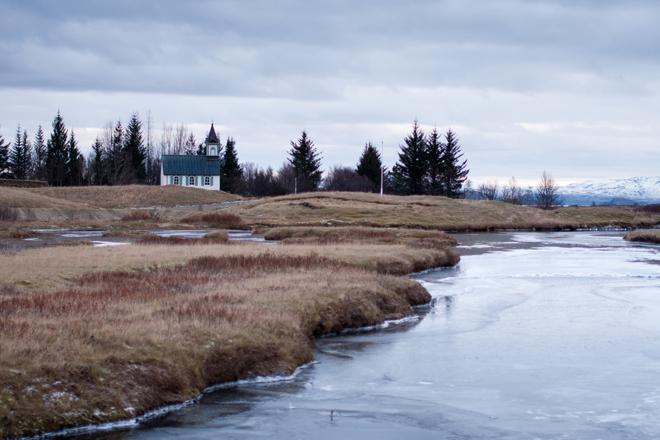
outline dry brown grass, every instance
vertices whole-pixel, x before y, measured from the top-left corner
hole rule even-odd
[[[239,199],[240,197],[227,193],[218,191],[209,191],[200,189],[175,186],[125,185],[121,186],[101,186],[33,188],[20,190],[36,196],[43,196],[61,201],[66,201],[101,208],[139,208],[160,206],[169,207],[180,205],[190,205],[216,203]]]
[[[72,209],[89,207],[82,204],[60,198],[33,192],[37,189],[20,188],[0,187],[0,206],[12,208],[63,208]]]
[[[380,274],[355,266],[356,249],[334,245],[317,253],[314,246],[294,246],[192,245],[188,246],[131,246],[122,248],[86,249],[68,265],[70,279],[55,285],[50,291],[34,287],[28,292],[9,288],[0,293],[0,412],[0,437],[36,433],[70,426],[131,417],[150,408],[191,398],[209,384],[276,372],[287,372],[312,358],[312,337],[347,327],[371,324],[410,313],[410,306],[429,301],[428,292],[411,280]],[[69,249],[41,249],[18,253],[12,267],[27,279],[32,279],[27,266],[56,256],[63,260],[72,255]],[[90,272],[90,268],[102,261],[117,262],[120,257],[123,270]],[[162,255],[181,254],[178,264],[154,266]],[[152,268],[136,272],[130,262],[139,263]],[[45,278],[55,275],[58,270],[45,266]],[[396,246],[379,246],[388,254],[398,251]],[[13,269],[5,268],[6,257],[0,266],[3,276]],[[422,261],[429,251],[415,255]],[[21,285],[16,278],[12,286]]]
[[[407,229],[399,228],[347,227],[278,227],[267,229],[264,233],[264,237],[268,240],[274,240],[281,241],[286,244],[326,244],[349,243],[392,244],[403,244],[416,247],[434,247],[439,248],[456,246],[458,241],[443,232],[434,230]]]
[[[208,227],[219,228],[240,229],[245,227],[244,223],[240,216],[227,212],[213,212],[211,213],[190,215],[181,219],[180,222],[184,224],[201,224]]]
[[[221,244],[228,243],[229,239],[227,232],[216,231],[208,234],[200,238],[189,238],[173,236],[164,237],[153,234],[142,236],[136,242],[136,244],[143,245],[166,245],[170,244],[175,245],[194,245],[217,244]]]
[[[156,267],[168,267],[183,263],[197,257],[205,256],[258,255],[272,251],[274,247],[251,243],[218,245],[208,244],[196,245],[191,243],[187,245],[167,246],[125,246],[98,248],[87,247],[75,248],[41,248],[27,249],[12,255],[0,254],[0,296],[4,289],[16,289],[23,292],[48,291],[70,287],[76,278],[91,272],[125,270],[143,271]],[[404,245],[358,244],[341,244],[320,247],[316,245],[298,245],[276,246],[278,254],[296,256],[322,253],[326,258],[339,261],[356,267],[394,274],[405,274],[434,267],[451,265],[457,263],[457,257],[451,249],[412,248]]]
[[[660,244],[660,230],[657,229],[653,230],[638,230],[632,231],[628,233],[623,238],[630,241],[651,243]]]
[[[123,221],[128,221],[132,222],[141,221],[145,221],[156,220],[158,216],[151,211],[145,210],[132,210],[126,214],[120,219]]]
[[[582,207],[545,210],[493,201],[460,200],[428,196],[384,196],[362,193],[311,193],[263,199],[230,209],[242,217],[246,224],[254,226],[358,226],[397,227],[446,230],[451,231],[479,231],[501,229],[528,229],[549,230],[562,228],[601,227],[613,225],[627,227],[656,224],[660,222],[660,214],[641,211],[626,207]]]

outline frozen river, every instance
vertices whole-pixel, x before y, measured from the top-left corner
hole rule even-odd
[[[621,239],[622,233],[572,233],[459,235],[463,257],[458,268],[428,272],[417,277],[434,296],[433,306],[421,312],[419,320],[372,332],[319,339],[316,363],[305,368],[291,381],[265,385],[249,385],[223,390],[205,396],[199,403],[129,431],[96,434],[92,437],[112,439],[250,439],[254,438],[307,439],[645,439],[660,439],[660,247],[628,244]]]

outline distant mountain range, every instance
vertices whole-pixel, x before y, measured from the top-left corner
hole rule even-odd
[[[562,204],[569,205],[613,204],[621,205],[624,204],[639,204],[660,203],[660,176],[654,177],[634,177],[625,179],[589,181],[561,186],[557,189],[561,197]]]

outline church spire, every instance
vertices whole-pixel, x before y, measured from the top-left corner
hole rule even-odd
[[[214,129],[214,126],[213,121],[208,135],[206,139],[206,143],[209,144],[219,144],[219,139]]]

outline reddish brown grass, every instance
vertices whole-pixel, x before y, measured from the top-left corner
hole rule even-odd
[[[203,224],[210,227],[219,228],[241,229],[245,227],[241,218],[235,214],[224,212],[214,212],[210,213],[190,215],[181,219],[181,223]]]
[[[132,210],[121,218],[122,221],[141,221],[154,220],[155,218],[154,214],[150,211],[144,210]]]
[[[393,244],[405,244],[409,246],[418,247],[443,248],[457,246],[457,241],[443,232],[431,230],[363,227],[280,227],[267,229],[264,233],[265,239],[282,241],[286,244],[325,244],[348,243]]]
[[[287,372],[313,357],[312,336],[340,330],[347,327],[371,324],[410,313],[412,305],[426,302],[431,298],[420,285],[407,279],[380,275],[311,253],[304,255],[280,255],[274,249],[265,253],[196,258],[178,266],[137,272],[101,272],[82,276],[69,288],[49,293],[24,294],[7,291],[0,298],[0,430],[0,437],[32,434],[64,427],[130,417],[154,407],[187,399],[201,391],[207,385],[261,374]]]

